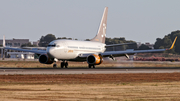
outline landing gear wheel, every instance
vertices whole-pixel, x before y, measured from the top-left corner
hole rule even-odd
[[[89,68],[91,68],[91,65],[89,65]]]
[[[66,69],[68,66],[68,62],[64,62],[66,63],[64,64]]]
[[[94,68],[95,68],[95,65],[92,65],[89,64],[89,68],[91,68],[91,66]]]
[[[53,64],[53,68],[57,68],[57,64]]]
[[[63,62],[61,62],[61,67],[62,69],[65,65],[65,63]]]

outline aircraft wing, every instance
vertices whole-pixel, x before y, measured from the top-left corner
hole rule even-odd
[[[47,48],[45,47],[22,47],[22,49],[36,49],[45,50]]]
[[[174,41],[171,46],[170,48],[164,49],[158,49],[144,50],[132,50],[118,51],[109,51],[102,53],[96,53],[94,54],[98,54],[102,56],[103,57],[111,57],[124,56],[128,57],[128,55],[134,55],[136,53],[145,53],[158,52],[162,52],[167,50],[171,50],[173,48],[177,38],[177,36],[174,40]],[[83,58],[84,56],[84,58],[90,55],[92,55],[92,53],[88,53],[90,54],[81,54],[78,56]]]
[[[39,54],[46,54],[47,53],[46,50],[31,50],[18,48],[5,47],[3,48],[6,49],[19,51],[28,52]]]
[[[125,45],[134,44],[136,43],[123,43],[121,44],[113,44],[107,45],[104,47],[109,47],[120,46]]]
[[[7,47],[5,44],[5,36],[3,36],[3,48],[6,49],[19,51],[28,52],[39,54],[46,54],[47,53],[46,50],[34,50],[24,49],[11,47]]]
[[[93,54],[98,54],[103,57],[113,57],[124,56],[128,57],[128,55],[134,55],[136,53],[146,53],[157,52],[161,52],[166,50],[168,49],[154,49],[150,50],[132,50],[118,51],[109,51],[102,53],[95,53]],[[79,54],[80,59],[81,58],[85,58],[89,56],[90,55],[92,55],[92,53],[86,53],[84,54]]]
[[[118,56],[127,56],[128,58],[128,55],[132,55],[136,53],[145,53],[156,52],[160,52],[168,50],[171,50],[173,48],[176,41],[177,37],[173,40],[175,41],[173,42],[170,48],[164,49],[158,49],[144,50],[131,50],[127,51],[129,50],[123,51],[109,51],[102,53],[99,54],[104,57],[115,56],[115,57]]]
[[[102,53],[99,54],[104,57],[115,56],[113,57],[121,56],[134,55],[136,53],[144,53],[157,52],[161,52],[167,50],[165,49],[154,49],[150,50],[139,50],[125,51],[109,51]]]

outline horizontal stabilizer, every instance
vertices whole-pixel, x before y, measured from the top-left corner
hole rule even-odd
[[[6,47],[3,48],[6,49],[19,51],[28,52],[39,54],[46,54],[47,53],[46,50],[31,50],[18,48]]]

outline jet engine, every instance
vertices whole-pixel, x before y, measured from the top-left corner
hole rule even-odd
[[[54,61],[47,56],[46,54],[43,54],[39,56],[39,62],[45,64],[52,64]]]
[[[91,65],[98,65],[102,63],[103,61],[102,57],[98,55],[94,54],[90,55],[87,57],[87,63]]]

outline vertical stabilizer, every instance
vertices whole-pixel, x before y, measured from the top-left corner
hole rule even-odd
[[[3,47],[6,47],[5,42],[5,36],[3,36]]]
[[[106,32],[107,24],[107,19],[108,7],[105,7],[103,15],[101,21],[97,35],[90,41],[102,42],[100,43],[105,43]]]

